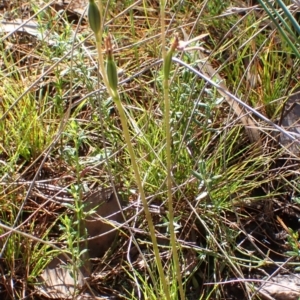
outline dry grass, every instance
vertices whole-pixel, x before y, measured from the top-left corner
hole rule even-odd
[[[241,1],[235,1],[234,6],[245,10],[233,10],[228,0],[169,2],[166,8],[167,44],[177,32],[183,41],[204,35],[189,46],[197,49],[177,53],[177,57],[213,80],[218,89],[180,64],[173,63],[170,88],[173,177],[174,224],[180,247],[180,268],[187,299],[259,299],[258,286],[242,280],[246,278],[260,278],[274,271],[291,256],[294,264],[286,263],[284,267],[292,272],[298,265],[296,237],[298,208],[292,200],[297,198],[299,187],[296,179],[298,162],[297,156],[292,161],[285,150],[280,148],[271,126],[227,96],[228,92],[236,96],[273,122],[278,122],[285,96],[297,85],[299,64],[288,45],[271,24],[263,10],[255,9]],[[97,295],[128,299],[164,299],[153,257],[153,250],[149,237],[149,229],[139,205],[139,198],[117,111],[98,75],[95,45],[85,18],[73,11],[79,7],[40,3],[38,7],[32,2],[14,1],[7,7],[2,25],[0,108],[0,215],[1,252],[0,271],[0,294],[3,299],[39,298],[36,292],[36,279],[54,255],[49,243],[70,251],[66,246],[79,241],[81,237],[76,226],[62,233],[61,226],[74,215],[74,206],[64,204],[86,191],[116,184],[128,201],[125,213],[130,222],[120,230],[120,237],[103,258],[92,260],[93,270],[89,283]],[[166,179],[166,164],[164,158],[163,104],[161,62],[161,31],[159,17],[159,1],[126,1],[122,4],[111,2],[108,6],[105,30],[113,35],[115,59],[118,65],[121,101],[125,110],[135,152],[152,214],[162,259],[173,300],[178,298],[176,280],[171,280],[172,268],[169,243]],[[276,234],[283,230],[283,223],[293,229],[284,240],[277,240]],[[25,32],[11,26],[11,22],[20,24],[32,16],[32,20],[25,26]],[[10,234],[1,224],[19,230]],[[220,284],[232,279],[240,279],[233,284]],[[72,251],[72,258],[79,258],[79,254]]]

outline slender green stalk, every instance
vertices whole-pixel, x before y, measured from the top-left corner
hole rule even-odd
[[[284,12],[285,14],[291,22],[295,30],[296,30],[299,36],[300,33],[300,27],[297,21],[291,13],[287,6],[285,5],[283,1],[279,0],[277,0],[277,2]],[[293,34],[294,36],[294,33]]]
[[[150,234],[153,245],[153,249],[155,254],[156,260],[157,265],[160,277],[163,287],[166,299],[171,299],[169,293],[168,287],[163,269],[159,251],[153,223],[144,191],[138,166],[135,158],[135,154],[131,142],[129,130],[127,125],[126,116],[123,108],[118,93],[113,99],[116,105],[119,112],[124,136],[128,149],[131,160],[132,165],[135,176],[136,183],[138,187],[145,213],[145,216],[149,226]]]
[[[93,29],[96,39],[100,72],[107,90],[117,107],[119,113],[124,136],[130,157],[136,181],[142,201],[145,213],[146,219],[148,223],[154,251],[156,259],[156,263],[166,299],[171,300],[170,295],[161,260],[157,241],[154,226],[144,191],[140,174],[132,144],[124,110],[117,89],[117,70],[113,59],[111,38],[110,35],[106,38],[106,51],[108,59],[106,72],[105,69],[101,46],[103,27],[103,15],[100,8],[100,17],[98,21],[102,24],[99,31]],[[92,16],[96,16],[98,14],[93,12]],[[90,23],[94,23],[96,21],[91,19]],[[93,4],[94,0],[90,0],[90,4]],[[97,29],[97,26],[93,25],[93,27]]]
[[[165,40],[165,7],[166,3],[165,0],[161,0],[160,3],[161,31],[162,39],[162,47],[163,69],[163,82],[164,108],[164,117],[166,137],[166,154],[167,176],[167,186],[168,204],[169,226],[171,245],[172,249],[173,263],[175,270],[175,276],[177,280],[179,289],[180,297],[183,300],[185,299],[183,288],[182,280],[180,270],[179,258],[178,256],[176,238],[174,224],[174,216],[172,194],[172,177],[171,142],[170,115],[169,83],[169,78],[172,60],[172,56],[175,50],[178,46],[179,41],[177,35],[168,53],[166,53]]]
[[[163,287],[166,299],[170,299],[169,290],[166,281],[163,269],[154,228],[154,226],[144,191],[140,174],[132,144],[124,110],[117,89],[117,73],[114,60],[113,59],[111,43],[110,36],[106,40],[106,50],[108,59],[107,66],[108,80],[109,84],[108,87],[111,91],[112,96],[113,100],[117,107],[119,113],[122,126],[123,130],[123,134],[126,142],[132,165],[135,176],[136,183],[138,187],[142,200],[146,218],[149,226],[150,234],[152,240],[154,253],[155,253],[156,261],[160,277]]]
[[[162,58],[164,59],[166,56],[166,49],[165,32],[165,9],[166,1],[164,0],[160,0],[160,9],[161,27],[161,34],[162,40],[161,38],[162,48]]]
[[[285,23],[285,27],[289,28],[285,21],[282,18],[273,6],[267,1],[268,5],[269,3],[270,8],[267,7],[263,0],[259,0],[259,1],[263,8],[266,12],[274,24],[277,28],[280,33],[289,45],[293,50],[295,55],[299,58],[300,58],[300,54],[297,48],[285,32],[276,19],[273,15],[271,11],[272,10],[283,22],[284,25]]]
[[[179,41],[177,35],[169,51],[166,54],[165,47],[165,22],[164,24],[165,16],[165,1],[161,0],[161,28],[162,40],[163,72],[163,82],[164,106],[164,118],[166,137],[166,154],[167,176],[167,186],[168,204],[169,226],[171,244],[172,250],[173,262],[175,270],[175,276],[177,280],[179,289],[180,297],[183,300],[185,299],[181,275],[180,270],[179,258],[178,256],[176,238],[174,224],[174,216],[172,194],[172,174],[171,145],[170,111],[169,86],[169,77],[171,68],[172,58],[173,53],[177,49]]]
[[[96,41],[96,45],[98,57],[99,66],[99,70],[103,79],[105,86],[107,87],[108,93],[112,96],[111,90],[109,87],[107,76],[105,71],[104,60],[101,48],[101,44],[103,32],[103,10],[101,1],[99,0],[99,9],[95,2],[95,0],[89,0],[88,15],[89,22],[90,26],[94,33]]]

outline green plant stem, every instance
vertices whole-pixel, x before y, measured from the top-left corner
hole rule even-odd
[[[173,268],[175,268],[175,276],[177,280],[179,289],[180,297],[183,300],[185,299],[180,269],[179,259],[177,249],[177,245],[174,224],[174,215],[172,195],[172,171],[171,148],[171,139],[170,116],[170,110],[169,87],[169,76],[171,64],[171,58],[174,50],[173,46],[178,43],[178,40],[174,41],[174,43],[168,53],[166,52],[165,43],[165,0],[161,0],[160,5],[161,26],[162,42],[162,57],[164,62],[163,69],[163,84],[164,106],[164,118],[166,137],[166,154],[167,176],[167,186],[168,204],[169,226],[170,237],[172,250],[173,264]]]
[[[290,11],[283,1],[279,0],[275,1],[277,2],[284,12],[285,14],[291,22],[294,28],[297,32],[298,36],[300,33],[300,27],[297,21],[291,13]],[[294,32],[293,35],[295,36]]]
[[[124,136],[128,149],[135,177],[136,183],[138,187],[145,213],[146,219],[148,223],[151,237],[153,245],[153,249],[155,254],[157,266],[159,274],[165,295],[166,299],[171,300],[170,296],[161,260],[155,233],[154,226],[145,195],[142,183],[138,166],[135,158],[135,154],[131,142],[129,130],[127,125],[126,116],[119,97],[117,92],[113,98],[113,100],[117,107],[120,117]]]
[[[97,51],[99,63],[99,70],[100,72],[105,85],[110,96],[113,98],[113,94],[108,81],[107,75],[106,75],[104,62],[103,55],[101,49],[101,44],[100,42],[101,40],[98,36],[99,40],[98,42],[96,37],[97,45],[96,43],[97,49]]]
[[[108,78],[105,70],[104,61],[101,49],[102,34],[103,30],[103,26],[101,26],[101,29],[96,38],[97,49],[99,62],[99,68],[105,85],[109,94],[112,98],[116,106],[119,113],[123,131],[124,136],[128,149],[131,161],[132,167],[134,171],[136,183],[138,187],[140,195],[142,200],[146,218],[149,226],[150,234],[153,245],[153,249],[155,254],[158,271],[165,295],[167,300],[171,300],[168,287],[165,276],[161,260],[154,228],[154,226],[145,195],[139,171],[138,166],[136,162],[135,155],[131,142],[130,135],[126,119],[126,116],[120,100],[120,98],[117,90],[112,90],[112,89],[108,81]],[[101,17],[103,16],[101,6],[100,8]]]
[[[263,0],[259,0],[259,1],[263,8],[266,12],[278,30],[283,37],[289,45],[293,50],[295,55],[299,58],[300,58],[300,53],[297,48],[282,28],[278,23],[273,15],[271,11],[265,4]],[[273,11],[277,16],[278,17],[280,16],[278,12],[273,7],[269,2],[268,0],[267,2]],[[287,28],[288,26],[284,20],[280,17]]]
[[[169,291],[163,268],[160,256],[157,240],[156,238],[154,226],[145,195],[139,170],[135,157],[135,154],[131,142],[130,135],[126,119],[126,116],[120,100],[120,98],[116,87],[112,86],[109,81],[107,74],[105,70],[104,61],[101,49],[101,45],[103,29],[103,11],[101,1],[99,0],[99,6],[101,18],[101,28],[99,32],[95,34],[98,55],[99,63],[99,70],[102,76],[105,85],[109,94],[112,98],[116,106],[119,113],[122,126],[123,133],[128,149],[131,161],[132,167],[134,171],[136,183],[138,187],[140,195],[142,200],[146,218],[148,224],[153,245],[153,249],[155,254],[157,267],[164,292],[166,300],[171,300]]]
[[[103,12],[103,8],[101,0],[99,0],[98,3],[98,5],[101,17],[101,28],[98,34],[95,34],[96,44],[98,59],[99,67],[99,71],[101,75],[108,92],[111,97],[113,97],[113,94],[108,81],[107,75],[105,71],[104,59],[103,56],[101,47],[101,43],[103,36],[103,29],[104,23]]]
[[[160,10],[161,28],[161,34],[162,40],[161,38],[162,52],[162,58],[164,59],[166,56],[166,49],[165,32],[165,4],[166,6],[165,0],[160,0]]]
[[[99,71],[101,75],[108,92],[111,97],[113,98],[113,93],[110,87],[105,69],[104,60],[101,48],[102,32],[102,30],[100,30],[100,32],[96,37],[96,44],[98,59],[99,67]]]
[[[180,269],[175,232],[174,223],[174,216],[172,196],[172,176],[171,171],[172,167],[171,154],[171,140],[170,117],[170,108],[169,91],[169,87],[168,78],[164,77],[164,102],[165,108],[164,117],[166,136],[166,154],[167,176],[167,185],[168,205],[169,227],[172,252],[175,268],[175,272],[177,279],[181,299],[183,300],[185,299],[184,294],[181,276]]]

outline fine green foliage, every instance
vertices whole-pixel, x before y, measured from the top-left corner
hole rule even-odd
[[[117,295],[122,299],[229,299],[238,293],[239,299],[260,299],[259,289],[249,279],[278,268],[283,262],[293,271],[299,269],[299,234],[289,214],[282,207],[299,204],[300,192],[296,169],[298,158],[279,145],[280,123],[285,116],[282,111],[288,95],[298,87],[299,60],[299,28],[294,6],[280,1],[259,1],[261,10],[245,5],[233,9],[228,1],[127,1],[89,1],[87,19],[77,7],[58,6],[42,1],[39,7],[31,0],[28,16],[13,0],[7,18],[17,23],[20,19],[28,21],[28,28],[23,23],[24,32],[3,23],[1,50],[0,125],[0,235],[1,267],[5,273],[0,279],[6,298],[16,299],[31,295],[37,297],[38,277],[52,260],[60,254],[69,255],[67,266],[75,277],[83,265],[92,272],[89,283],[99,297]],[[89,260],[85,222],[86,216],[84,200],[85,193],[106,186],[115,186],[125,199],[124,216],[126,220],[113,247],[101,258]],[[271,231],[285,231],[285,240],[278,242]]]

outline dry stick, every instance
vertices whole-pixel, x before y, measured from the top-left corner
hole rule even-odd
[[[200,77],[216,88],[218,89],[218,91],[225,95],[236,102],[242,106],[247,110],[255,115],[267,123],[275,128],[280,132],[294,141],[297,139],[287,131],[281,127],[277,125],[266,117],[258,112],[253,108],[245,103],[241,100],[232,94],[226,89],[221,85],[216,83],[213,81],[208,77],[194,68],[177,58],[173,57],[173,61],[178,63],[187,68]]]
[[[37,12],[28,19],[15,28],[14,30],[10,32],[1,39],[1,43],[2,42],[13,34],[18,31],[24,26],[28,23],[38,15],[45,9],[50,6],[54,3],[58,1],[54,0],[51,2],[50,2],[43,7]]]
[[[182,62],[178,59],[177,58],[173,58],[173,60],[178,62],[187,67],[194,72],[199,76],[217,88],[221,94],[234,109],[235,113],[240,114],[242,113],[242,111],[238,104],[240,104],[265,121],[269,124],[273,126],[281,132],[294,140],[296,139],[292,136],[286,131],[279,126],[275,124],[265,117],[259,113],[254,109],[246,104],[236,97],[229,93],[225,86],[221,84],[219,85],[215,83],[208,78],[204,75],[186,64]],[[258,142],[261,147],[261,143],[258,131],[248,131],[249,137],[252,142]],[[221,78],[214,70],[210,65],[205,65],[208,69],[208,73],[211,75],[217,76],[218,79],[221,80]],[[253,121],[248,118],[246,119],[245,119],[243,123],[247,126],[247,122],[251,121],[252,122]],[[252,123],[248,124],[248,126]],[[247,281],[242,280],[245,282]],[[254,126],[253,129],[255,128]]]
[[[219,93],[225,98],[227,102],[234,111],[237,116],[240,117],[242,122],[245,127],[247,133],[251,142],[253,143],[258,142],[258,143],[260,147],[262,146],[259,131],[256,127],[254,123],[249,116],[243,114],[242,107],[241,109],[240,105],[224,92],[223,90],[228,91],[228,90],[221,77],[211,65],[207,60],[205,63],[197,63],[201,65],[201,69],[205,75],[209,76],[210,78],[215,77],[218,81],[219,86],[223,88],[222,89],[218,89]],[[199,55],[200,61],[204,59],[205,58],[203,54],[199,50]]]
[[[3,224],[3,223],[0,222],[0,228],[1,228],[7,231],[11,234],[11,233],[15,233],[30,239],[40,243],[43,244],[50,246],[52,248],[61,252],[61,248],[60,248],[54,244],[48,241],[46,241],[36,237],[36,236],[26,233],[16,229]],[[62,254],[67,258],[65,259],[69,259],[69,258],[63,251]]]
[[[54,249],[59,251],[64,257],[66,260],[67,262],[70,258],[64,251],[60,251],[63,250],[51,242],[40,239],[32,235],[18,230],[14,228],[8,227],[10,226],[5,225],[0,222],[0,228],[1,228],[9,232],[9,234],[15,233],[40,243],[43,244],[47,245]],[[82,277],[84,282],[91,293],[94,297],[96,297],[88,282],[87,282],[82,273]],[[81,272],[80,269],[79,272]]]
[[[22,93],[11,105],[3,114],[0,119],[0,121],[4,120],[9,113],[18,103],[22,98],[32,90],[34,86],[35,86],[48,74],[60,63],[69,55],[71,54],[73,50],[77,48],[86,41],[81,41],[74,49],[69,51],[60,59],[52,65],[43,73],[38,77],[38,79],[33,82],[27,89],[27,90]]]
[[[247,282],[260,282],[266,284],[268,283],[269,284],[271,283],[277,286],[284,287],[282,288],[287,288],[286,286],[279,283],[267,281],[268,280],[252,279],[233,279],[235,280],[230,280],[221,282],[205,283],[202,285],[214,285],[218,284],[223,285],[232,283]],[[299,292],[298,288],[297,290],[290,288],[289,288],[290,290],[295,292]]]
[[[56,136],[49,146],[39,167],[35,174],[35,175],[28,189],[24,200],[19,209],[19,211],[12,226],[12,227],[16,227],[18,221],[27,200],[31,192],[35,182],[40,173],[41,169],[43,166],[51,151],[60,137],[62,132],[65,127],[66,121],[64,120],[68,119],[69,114],[71,106],[69,106],[69,108],[63,119],[62,119],[60,127],[58,132]],[[9,237],[5,242],[2,249],[0,253],[1,258],[8,242]]]
[[[230,93],[223,87],[219,85],[214,82],[209,78],[203,74],[187,64],[178,59],[173,57],[173,61],[177,62],[182,65],[186,67],[196,74],[197,75],[202,78],[215,87],[225,95],[231,99],[233,102],[233,100],[247,109],[269,124],[273,126],[285,135],[286,135],[294,140],[296,139],[285,130],[279,126],[275,124],[267,118],[259,113],[254,109],[243,102],[235,96]]]
[[[92,34],[87,37],[87,38],[80,42],[57,61],[52,65],[33,82],[27,89],[27,90],[22,93],[11,105],[2,115],[0,118],[0,121],[4,120],[9,113],[18,103],[23,97],[31,91],[34,86],[35,86],[47,75],[60,63],[67,57],[76,49],[80,47],[83,43],[84,44],[87,39],[92,36]],[[56,1],[51,1],[53,2],[49,3],[40,10],[30,18],[23,23],[14,30],[7,35],[0,40],[3,41],[16,31],[23,27],[25,25],[37,15],[42,11]],[[88,95],[90,96],[98,91],[93,92]],[[104,24],[105,26],[111,22],[110,20],[109,22],[108,22]]]
[[[18,221],[27,200],[32,190],[36,180],[39,175],[42,168],[45,162],[53,148],[56,144],[60,137],[68,121],[70,114],[72,106],[71,101],[66,113],[61,121],[59,129],[54,139],[48,147],[45,154],[43,159],[28,189],[24,200],[20,207],[19,211],[12,226],[12,227],[16,227]],[[68,55],[71,53],[72,57],[75,46],[72,49],[56,63],[53,65],[44,73],[24,92],[17,99],[2,116],[0,120],[4,119],[12,108],[28,93],[35,84],[36,84],[60,62]],[[39,241],[61,251],[61,249],[54,245],[50,243],[34,237],[29,234],[24,233],[20,231],[0,223],[0,227],[4,229],[9,229],[9,235],[4,244],[2,249],[0,253],[1,258],[4,252],[10,236],[12,232],[18,233],[22,235]],[[91,293],[95,296],[91,288],[86,281],[87,286]],[[20,28],[29,21],[28,19],[26,22],[20,25]],[[44,7],[38,13],[40,12],[53,2]],[[63,251],[63,255],[69,258]],[[39,155],[42,156],[43,154]]]

